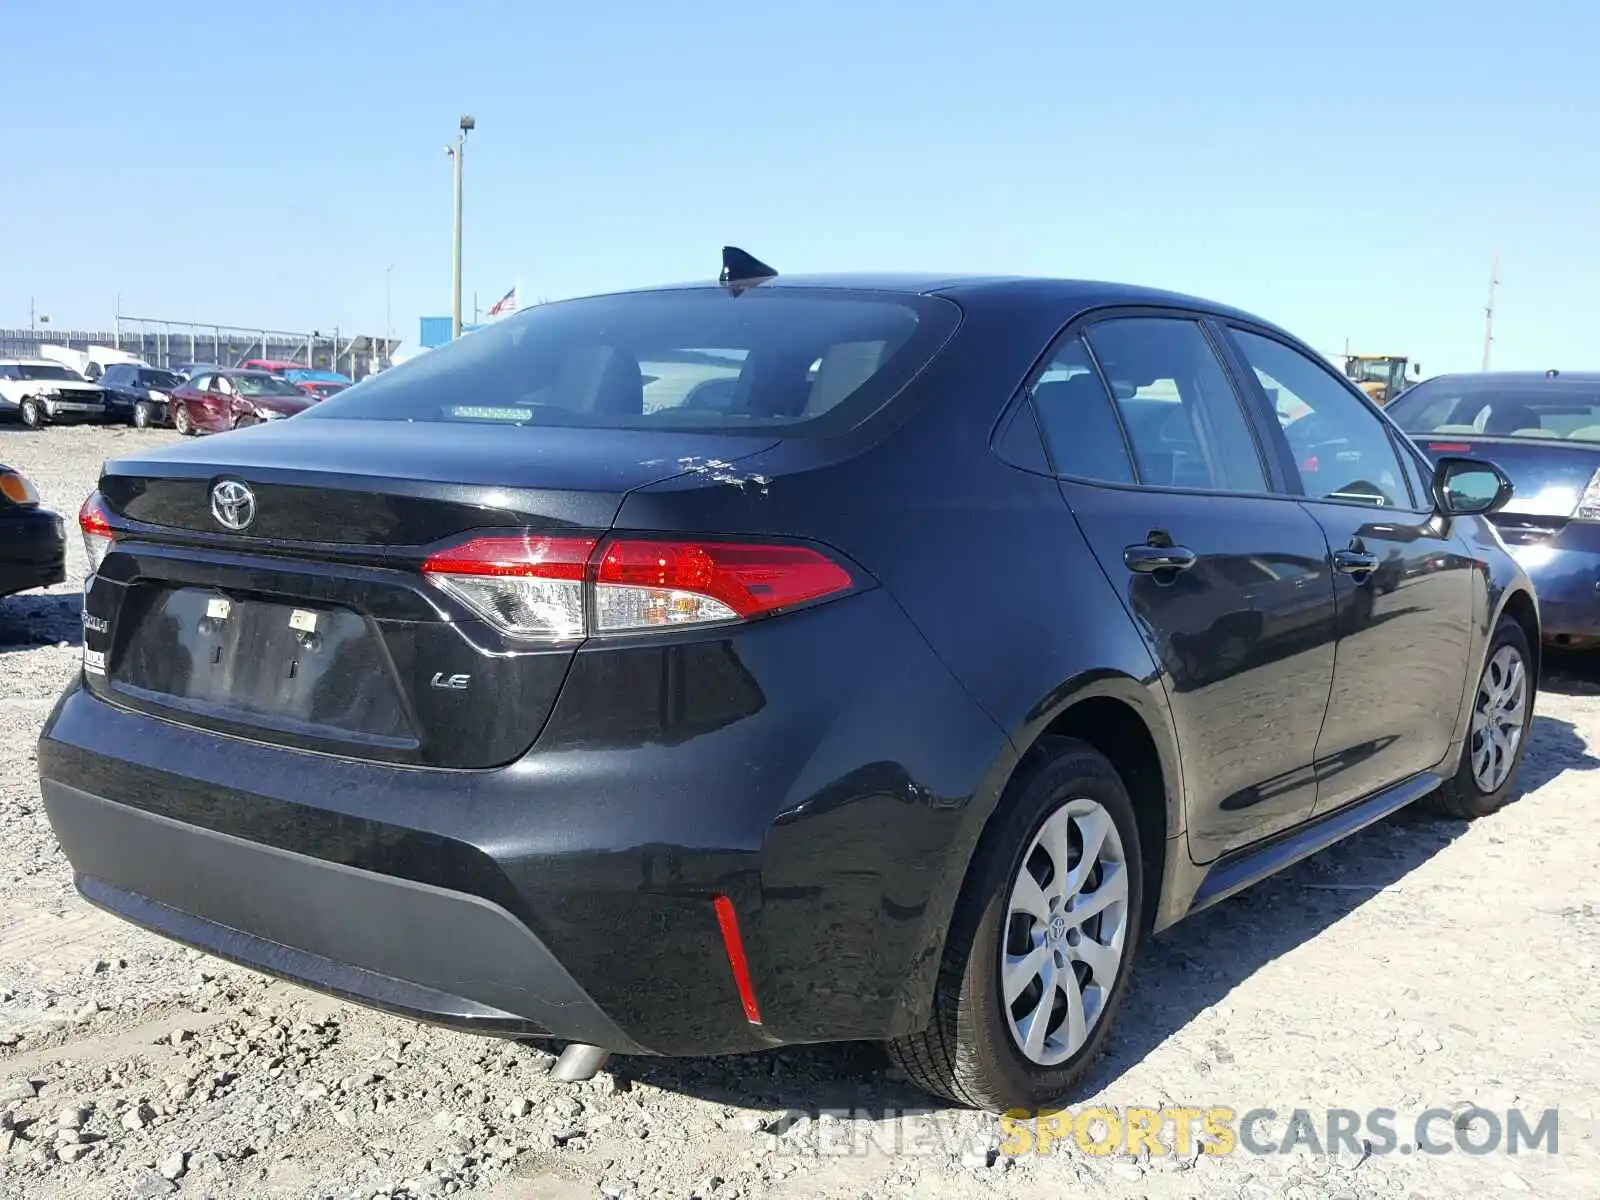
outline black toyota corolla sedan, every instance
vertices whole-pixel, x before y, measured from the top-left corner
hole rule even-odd
[[[1511,491],[1496,468],[1462,457],[1430,466],[1364,397],[1298,340],[1247,313],[1148,289],[1085,282],[931,277],[788,279],[731,250],[720,282],[543,304],[353,387],[293,420],[110,461],[80,517],[96,572],[87,587],[83,670],[50,716],[38,753],[46,809],[84,895],[113,913],[216,954],[381,1008],[483,1032],[569,1041],[557,1074],[582,1078],[613,1052],[694,1056],[845,1039],[880,1039],[926,1089],[977,1107],[1035,1106],[1069,1091],[1105,1039],[1141,939],[1416,800],[1460,817],[1488,814],[1507,798],[1533,709],[1540,639],[1534,594],[1485,518]]]

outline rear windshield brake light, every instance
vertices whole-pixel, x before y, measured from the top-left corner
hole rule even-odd
[[[1436,452],[1445,453],[1462,453],[1469,452],[1472,448],[1470,444],[1464,443],[1443,443],[1429,442],[1429,449]]]
[[[847,592],[855,585],[851,572],[819,550],[794,545],[698,539],[593,538],[495,534],[481,536],[429,556],[421,569],[429,580],[510,637],[549,643],[572,641],[593,634],[641,632],[752,620]]]

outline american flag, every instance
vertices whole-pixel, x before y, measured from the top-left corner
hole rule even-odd
[[[515,286],[488,310],[488,316],[493,317],[515,311],[516,303],[517,288]]]

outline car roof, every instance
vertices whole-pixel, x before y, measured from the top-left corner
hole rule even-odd
[[[1490,383],[1523,384],[1539,382],[1550,382],[1554,383],[1569,382],[1594,385],[1600,384],[1600,371],[1558,371],[1553,375],[1546,371],[1497,371],[1493,372],[1457,372],[1434,376],[1423,382],[1454,381],[1465,379]]]
[[[765,290],[790,289],[822,289],[868,291],[914,295],[943,295],[964,304],[1047,304],[1065,310],[1082,311],[1100,307],[1125,306],[1175,307],[1200,310],[1277,330],[1273,323],[1243,310],[1199,297],[1148,286],[1083,279],[959,273],[884,273],[779,275],[759,285]],[[641,292],[722,289],[721,283],[700,281],[631,290]]]
[[[0,359],[0,365],[11,366],[37,366],[62,367],[71,370],[66,364],[55,360],[35,358],[24,358],[20,359]]]

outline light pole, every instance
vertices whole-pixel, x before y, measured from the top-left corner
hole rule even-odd
[[[463,115],[458,123],[460,131],[456,145],[448,150],[454,161],[454,229],[453,252],[453,339],[459,339],[462,332],[462,227],[464,150],[468,133],[475,128],[475,119],[469,115]]]

